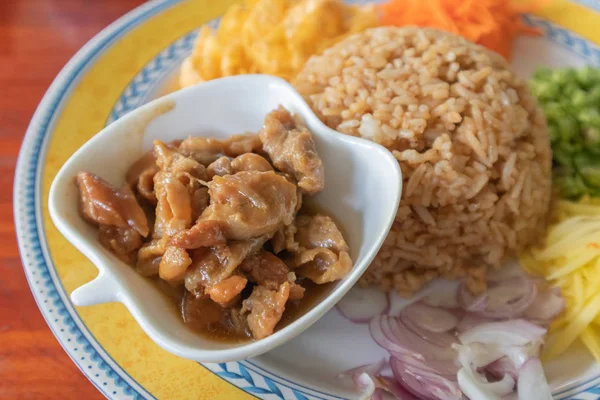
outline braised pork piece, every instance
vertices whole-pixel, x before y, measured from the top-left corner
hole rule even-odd
[[[326,215],[309,213],[302,207],[303,197],[316,194],[324,188],[324,170],[311,133],[298,118],[280,107],[267,115],[262,129],[256,134],[235,135],[226,140],[190,137],[180,142],[166,143],[155,140],[153,150],[135,162],[127,173],[124,186],[118,190],[93,173],[81,172],[75,177],[80,193],[80,211],[85,219],[98,227],[98,237],[103,246],[143,275],[160,281],[163,288],[168,286],[169,296],[178,296],[183,320],[195,330],[217,339],[264,338],[272,334],[281,324],[290,323],[290,310],[300,310],[325,284],[344,278],[352,267],[348,246],[335,222]]]

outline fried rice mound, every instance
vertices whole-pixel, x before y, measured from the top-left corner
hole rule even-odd
[[[545,118],[524,81],[515,75],[501,56],[460,37],[431,28],[403,27],[382,27],[367,30],[346,39],[317,56],[311,56],[293,83],[320,118],[330,127],[346,134],[370,139],[388,148],[399,162],[403,175],[402,199],[391,231],[374,261],[362,278],[362,283],[405,294],[413,293],[429,281],[439,276],[453,279],[465,276],[470,289],[475,292],[484,291],[486,270],[497,266],[539,238],[545,228],[551,195],[551,153]]]

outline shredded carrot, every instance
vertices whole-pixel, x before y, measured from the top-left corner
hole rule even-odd
[[[432,27],[440,29],[463,36],[473,42],[484,46],[498,53],[510,60],[513,39],[520,34],[529,35],[540,34],[537,30],[524,26],[521,20],[521,14],[538,9],[545,0],[536,0],[527,4],[520,2],[516,4],[508,0],[391,0],[379,6],[380,14],[380,22],[384,25],[404,26],[413,25]]]

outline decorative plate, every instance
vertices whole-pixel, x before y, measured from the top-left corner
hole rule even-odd
[[[366,326],[353,324],[333,310],[307,331],[292,341],[262,356],[250,360],[217,364],[199,364],[176,357],[162,350],[145,335],[122,304],[112,304],[75,308],[68,297],[71,291],[94,278],[98,270],[62,237],[50,221],[47,205],[49,187],[59,168],[77,148],[105,126],[136,107],[161,94],[173,81],[182,60],[190,53],[196,30],[204,23],[218,25],[218,17],[233,1],[196,0],[192,1],[154,0],[134,10],[106,28],[80,50],[57,76],[38,107],[27,131],[18,161],[14,191],[15,216],[20,249],[26,275],[37,303],[48,324],[67,353],[96,387],[109,398],[120,399],[186,398],[241,399],[253,396],[264,399],[341,399],[358,397],[350,387],[343,386],[334,376],[340,371],[381,358],[386,353],[372,341]],[[538,66],[600,65],[600,30],[600,3],[593,0],[582,1],[578,4],[557,0],[538,16],[525,16],[526,23],[541,29],[542,37],[519,39],[516,44],[513,66],[525,78]],[[583,348],[575,348],[562,358],[545,366],[556,399],[600,399],[600,368]]]

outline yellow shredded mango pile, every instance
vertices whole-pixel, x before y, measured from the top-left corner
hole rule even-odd
[[[216,32],[206,25],[200,30],[191,56],[183,62],[180,77],[180,86],[185,87],[200,82],[226,76],[253,73],[261,73],[279,76],[288,80],[293,77],[311,55],[319,53],[333,44],[351,34],[359,32],[378,23],[375,9],[371,6],[353,6],[344,4],[342,0],[246,0],[245,2],[231,6],[223,17]]]
[[[585,344],[596,359],[600,361],[600,199],[583,198],[578,203],[561,200],[558,205],[558,221],[550,227],[546,240],[545,247],[532,249],[524,253],[520,260],[523,267],[530,273],[543,276],[553,286],[559,287],[566,302],[565,310],[558,319],[554,321],[550,328],[550,334],[543,356],[548,359],[553,358],[563,353],[579,338]]]

